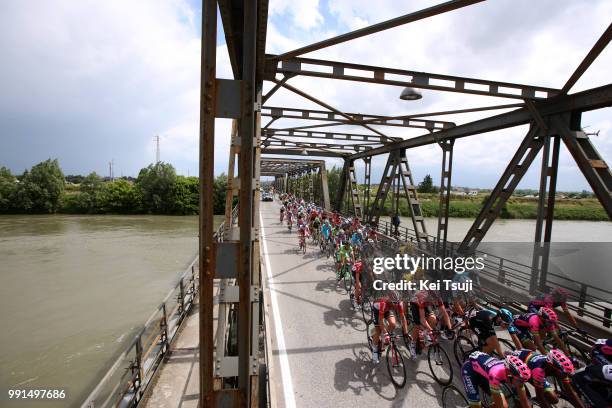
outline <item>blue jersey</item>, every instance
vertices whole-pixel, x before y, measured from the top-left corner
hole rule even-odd
[[[362,244],[363,240],[362,236],[360,234],[356,233],[354,233],[351,238],[351,243],[353,246],[360,245]]]
[[[331,226],[328,224],[323,224],[323,227],[322,225],[321,230],[323,234],[326,239],[330,237],[331,233]]]

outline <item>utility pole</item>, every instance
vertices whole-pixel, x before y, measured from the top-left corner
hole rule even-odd
[[[160,139],[159,135],[157,135],[155,136],[156,144],[156,163],[159,163],[160,161]]]
[[[110,181],[113,181],[114,179],[114,159],[110,159],[112,160],[109,163],[109,175]]]

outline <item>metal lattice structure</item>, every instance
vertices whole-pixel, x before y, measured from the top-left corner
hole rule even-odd
[[[460,9],[483,0],[453,0],[278,55],[265,54],[268,0],[203,0],[203,10],[200,133],[200,374],[200,406],[257,406],[259,374],[257,367],[259,299],[259,176],[274,175],[276,188],[284,192],[294,187],[286,180],[310,174],[315,167],[325,177],[324,161],[262,159],[260,155],[334,157],[344,160],[340,188],[333,200],[337,209],[348,199],[350,212],[374,221],[380,217],[390,192],[395,200],[407,200],[418,242],[427,241],[427,234],[406,151],[421,146],[437,144],[441,147],[440,213],[436,238],[445,245],[453,162],[453,147],[457,140],[487,132],[529,124],[529,130],[459,247],[462,252],[474,252],[529,167],[542,150],[543,154],[535,245],[533,288],[544,283],[547,269],[546,244],[550,242],[560,144],[568,149],[607,213],[612,217],[612,176],[608,166],[581,128],[581,113],[612,105],[612,84],[571,94],[567,93],[608,44],[612,36],[612,24],[602,35],[561,89],[352,63],[306,58],[302,55],[395,27]],[[515,99],[517,103],[392,116],[341,110],[288,83],[297,76],[426,89],[431,91],[471,94]],[[237,195],[239,204],[238,228],[233,238],[220,244],[213,241],[212,202],[204,195],[212,189],[214,165],[215,118],[233,118],[235,123],[230,161],[231,171],[229,200]],[[237,312],[238,350],[234,360],[215,361],[213,335],[213,281],[216,277],[234,278],[238,288],[230,301]],[[234,78],[230,80],[216,79],[217,5],[221,18]],[[281,88],[322,107],[317,110],[267,105],[268,100]],[[458,125],[435,118],[445,115],[503,110],[510,111]],[[371,159],[379,155],[388,155],[387,165],[375,192],[371,182]],[[420,136],[399,139],[385,134],[387,127],[403,127],[423,130]],[[288,127],[273,127],[282,119],[317,121],[322,123]],[[364,194],[357,188],[356,167],[363,161],[365,167]],[[363,129],[363,134],[334,132],[332,127],[355,124]],[[236,383],[212,382],[219,365],[226,368],[222,378],[236,377]],[[274,85],[266,95],[262,93],[264,80]],[[224,271],[221,277],[219,257],[232,259],[223,264]],[[238,176],[233,175],[234,159],[238,164]],[[261,117],[270,119],[263,127]],[[370,192],[375,193],[374,201],[370,201]]]

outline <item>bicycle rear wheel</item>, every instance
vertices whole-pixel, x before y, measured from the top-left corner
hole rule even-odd
[[[469,354],[476,349],[475,344],[468,338],[462,335],[456,336],[453,346],[453,352],[456,360],[460,368]]]
[[[406,369],[403,358],[399,349],[393,342],[387,347],[386,358],[387,366],[391,381],[393,382],[393,384],[399,388],[403,388],[406,383]]]
[[[574,363],[576,369],[582,368],[586,366],[590,360],[587,354],[585,353],[573,343],[571,341],[567,341],[565,344],[567,348],[570,353],[570,357],[573,357],[579,364]]]
[[[363,296],[362,299],[361,309],[362,311],[362,316],[365,324],[368,325],[372,322],[372,302],[370,298],[370,296]]]
[[[461,408],[468,407],[469,403],[467,399],[459,389],[453,385],[448,385],[450,386],[445,387],[442,394],[442,400],[443,408]]]
[[[428,364],[432,375],[438,384],[445,386],[451,384],[453,377],[453,370],[451,361],[446,351],[438,344],[430,346],[428,350]]]
[[[351,272],[347,269],[349,268],[344,268],[343,273],[343,281],[345,289],[348,293],[350,293],[352,289],[353,285],[353,281]]]

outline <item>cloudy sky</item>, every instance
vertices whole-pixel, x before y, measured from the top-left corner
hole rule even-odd
[[[0,150],[0,163],[18,173],[43,159],[58,158],[66,174],[108,173],[108,162],[114,158],[116,175],[137,175],[139,169],[155,160],[155,135],[161,136],[161,159],[173,164],[181,175],[197,172],[200,32],[200,3],[193,0],[52,0],[40,1],[3,0],[0,4]],[[491,0],[470,7],[308,54],[311,57],[560,88],[612,20],[612,2],[605,0]],[[267,53],[279,53],[438,3],[431,0],[270,0]],[[408,102],[397,99],[402,88],[295,77],[290,83],[344,111],[395,115],[516,102],[508,99],[425,91],[421,101]],[[462,139],[456,142],[453,185],[492,188],[527,130],[522,127]],[[612,108],[586,113],[582,120],[588,131],[601,130],[592,140],[605,158],[612,156]],[[409,150],[409,160],[418,182],[427,172],[439,178],[440,152],[437,145]],[[570,92],[574,92],[609,83],[612,52],[609,46]],[[581,190],[589,187],[566,152],[562,152],[559,181],[559,190]],[[215,169],[219,173],[227,171],[230,122],[218,119]],[[286,91],[278,91],[267,104],[318,109],[316,105]],[[232,77],[222,34],[218,43],[218,77]],[[384,130],[391,136],[408,137],[419,135],[420,131],[393,128]],[[534,166],[519,187],[537,187],[537,166]],[[461,124],[484,116],[484,114],[440,117]],[[380,174],[385,158],[380,156],[374,163],[374,178]],[[358,133],[365,132],[348,126],[333,128]],[[275,127],[284,127],[293,121],[278,121]]]

